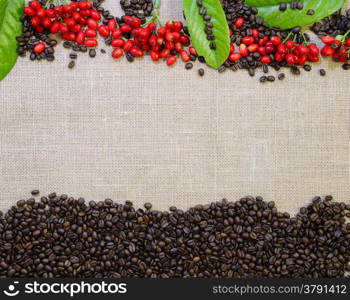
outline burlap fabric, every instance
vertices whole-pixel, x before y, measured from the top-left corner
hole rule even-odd
[[[186,208],[194,204],[211,202],[225,197],[233,201],[246,194],[259,195],[275,201],[280,208],[293,212],[315,195],[333,194],[338,200],[349,202],[349,144],[350,74],[327,62],[322,63],[329,70],[325,78],[319,76],[320,65],[314,65],[312,73],[303,72],[299,78],[288,73],[285,81],[272,84],[260,84],[245,72],[227,72],[222,75],[205,67],[205,76],[201,79],[195,71],[201,66],[197,63],[193,71],[186,71],[180,62],[172,69],[144,58],[131,64],[124,60],[116,62],[110,56],[111,49],[106,47],[108,54],[99,53],[95,60],[79,54],[75,70],[68,70],[69,52],[58,46],[57,61],[35,63],[20,58],[14,70],[0,85],[0,209],[5,209],[20,199],[29,196],[28,191],[37,188],[44,193],[53,191],[98,200],[108,197],[118,201],[131,200],[138,205],[151,201],[158,209],[164,209],[171,205]],[[181,1],[164,1],[161,12],[163,19],[182,17]],[[106,3],[115,14],[120,14],[119,1],[113,0]]]

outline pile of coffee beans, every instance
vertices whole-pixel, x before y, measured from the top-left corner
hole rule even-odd
[[[321,37],[329,35],[335,37],[339,35],[344,35],[349,29],[350,31],[350,8],[343,13],[342,11],[339,11],[330,16],[325,18],[319,22],[316,22],[311,28],[311,30],[321,38]]]
[[[198,205],[185,211],[174,207],[165,212],[154,210],[149,202],[144,205],[144,209],[134,208],[132,203],[118,204],[109,199],[98,202],[93,201],[87,202],[82,198],[77,199],[53,193],[46,197],[28,199],[19,201],[4,214],[0,212],[0,277],[36,277],[51,278],[66,277],[125,278],[144,277],[159,278],[220,277],[230,278],[275,277],[305,277],[309,278],[330,277],[344,277],[349,270],[350,252],[350,224],[345,221],[349,215],[350,205],[332,201],[331,195],[324,198],[315,197],[311,203],[300,209],[299,213],[292,217],[287,213],[278,211],[274,202],[266,202],[260,197],[245,197],[236,202],[224,200],[205,205]],[[32,193],[38,197],[38,190]]]
[[[120,4],[126,16],[130,16],[137,17],[141,19],[141,21],[145,21],[147,17],[151,16],[153,9],[153,0],[120,0]]]

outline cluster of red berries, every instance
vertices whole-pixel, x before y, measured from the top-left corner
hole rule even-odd
[[[37,32],[43,32],[46,28],[52,34],[59,34],[63,40],[75,42],[92,48],[98,46],[97,36],[111,39],[111,45],[114,49],[112,53],[112,58],[120,58],[125,53],[129,53],[134,57],[141,57],[148,51],[153,61],[164,59],[169,67],[177,61],[179,55],[184,62],[190,61],[190,54],[197,55],[195,50],[191,45],[187,50],[184,48],[190,45],[190,39],[183,31],[183,24],[179,21],[168,21],[165,25],[158,28],[156,24],[152,22],[143,27],[140,19],[136,17],[124,16],[124,24],[120,25],[114,19],[110,19],[106,25],[101,24],[101,16],[99,12],[93,8],[92,3],[88,1],[72,2],[70,4],[44,9],[39,1],[33,0],[29,4],[24,10],[25,14],[30,17],[31,24]],[[45,50],[46,46],[44,42],[39,42],[33,49],[36,54],[39,54]]]
[[[320,52],[316,44],[311,44],[307,45],[295,43],[293,40],[288,40],[284,42],[280,36],[273,36],[269,37],[267,36],[261,37],[258,29],[252,29],[252,35],[241,37],[241,42],[236,52],[234,43],[230,45],[230,52],[229,59],[232,63],[238,61],[245,57],[249,56],[250,53],[259,53],[260,57],[260,62],[263,64],[269,64],[274,61],[279,62],[285,61],[289,65],[305,65],[307,61],[314,62],[318,62]],[[244,18],[236,18],[235,25],[236,28],[240,28],[245,22]]]
[[[185,47],[190,45],[190,40],[188,36],[184,34],[182,21],[169,21],[163,26],[157,28],[156,24],[152,22],[142,28],[140,19],[136,17],[125,16],[124,19],[125,24],[113,31],[111,44],[114,48],[112,55],[115,58],[119,58],[127,51],[135,57],[139,57],[143,56],[145,52],[149,52],[152,60],[157,61],[160,59],[165,59],[168,66],[173,65],[177,60],[178,54],[184,62],[188,62],[190,59],[190,54],[196,54],[194,49],[191,45],[187,51]],[[123,33],[127,32],[131,34],[131,38],[126,41],[123,37]]]
[[[323,38],[322,36],[322,41],[325,45],[321,50],[321,54],[324,56],[328,56],[333,58],[336,61],[345,63],[348,61],[350,52],[350,38],[346,38],[343,36],[338,39],[331,36],[324,36]]]
[[[43,8],[40,2],[36,0],[32,0],[24,9],[24,13],[31,18],[30,21],[31,24],[38,33],[42,32],[46,29],[49,30],[51,34],[60,34],[62,39],[68,41],[74,41],[79,44],[83,44],[87,47],[95,47],[99,44],[96,39],[97,35],[97,31],[103,36],[107,35],[108,32],[116,27],[116,20],[110,20],[108,26],[98,24],[101,19],[100,13],[94,9],[92,3],[88,1],[72,2],[69,4],[52,8]],[[42,41],[33,48],[35,53],[39,54],[45,50],[46,46]]]

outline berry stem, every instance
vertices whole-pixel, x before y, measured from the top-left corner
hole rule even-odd
[[[149,24],[153,22],[154,22],[162,26],[162,24],[160,18],[160,10],[161,0],[155,0],[154,3],[154,9],[152,13],[152,17],[144,24],[145,27]]]
[[[284,39],[282,43],[284,44],[288,39],[289,41],[289,39],[292,34],[292,32],[290,31],[285,39]]]

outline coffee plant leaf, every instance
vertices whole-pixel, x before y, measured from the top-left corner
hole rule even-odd
[[[207,36],[204,30],[206,22],[203,20],[203,16],[199,14],[199,8],[197,5],[196,0],[184,0],[183,2],[184,12],[188,29],[190,34],[191,41],[196,50],[199,55],[204,57],[208,65],[216,69],[220,67],[226,60],[229,54],[230,44],[229,29],[225,14],[221,5],[220,0],[202,0],[204,6],[207,10],[207,14],[211,16],[210,22],[213,24],[213,34],[216,39],[212,41],[216,44],[216,49],[214,50],[210,48],[210,43],[211,41],[207,40]]]
[[[11,70],[15,64],[17,60],[18,55],[17,50],[18,44],[17,46],[16,36],[22,35],[22,23],[20,20],[20,18],[23,13],[24,4],[24,0],[0,0],[0,80],[6,77],[6,76]]]
[[[246,0],[245,3],[251,6],[257,7],[259,12],[258,15],[262,17],[267,24],[272,27],[274,26],[278,26],[282,29],[289,29],[298,26],[306,26],[318,21],[332,14],[342,8],[347,0],[303,0],[303,9],[301,10],[290,8],[290,3],[293,0]],[[282,3],[287,3],[287,8],[284,12],[279,10],[279,5]],[[315,13],[312,15],[308,15],[307,12],[312,9]]]

